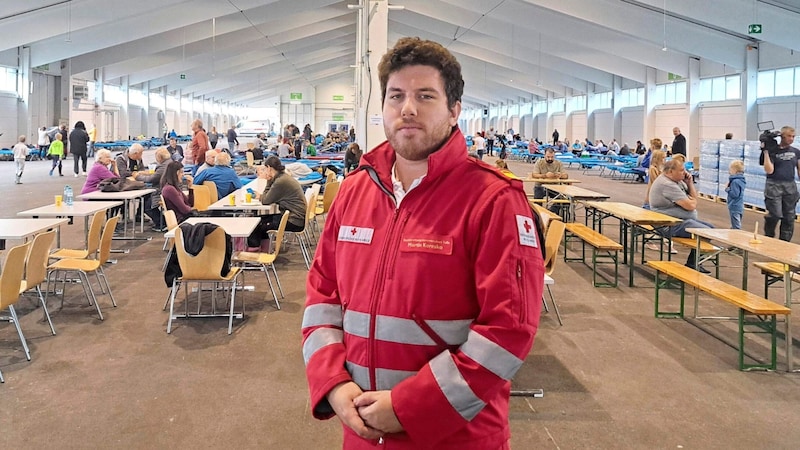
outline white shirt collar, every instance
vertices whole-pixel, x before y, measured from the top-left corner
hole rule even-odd
[[[427,173],[420,176],[420,177],[413,180],[407,191],[403,189],[402,183],[396,176],[396,161],[392,168],[391,175],[392,177],[393,191],[396,202],[396,208],[399,208],[400,205],[405,196],[412,190],[418,186],[427,174]]]

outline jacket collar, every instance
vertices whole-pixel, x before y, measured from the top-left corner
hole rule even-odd
[[[449,139],[437,150],[428,157],[428,171],[424,181],[438,178],[454,169],[467,160],[468,156],[465,138],[457,127],[451,134]],[[396,154],[389,141],[385,141],[361,157],[360,169],[371,168],[376,171],[382,184],[392,187],[391,171],[396,159]]]

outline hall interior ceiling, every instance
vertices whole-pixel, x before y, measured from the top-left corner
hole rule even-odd
[[[438,41],[454,52],[464,68],[466,108],[540,100],[552,92],[557,97],[611,89],[615,75],[622,78],[625,86],[638,86],[645,81],[647,67],[687,77],[690,57],[723,66],[731,73],[744,70],[747,47],[765,44],[791,52],[800,49],[800,0],[394,0],[389,3],[405,9],[389,11],[389,45],[402,36],[417,36]],[[352,82],[356,60],[357,12],[347,6],[359,1],[297,0],[9,0],[0,14],[0,52],[30,47],[32,67],[69,60],[71,73],[88,77],[102,67],[107,83],[128,75],[131,86],[148,84],[151,91],[162,89],[257,107],[272,106],[276,97],[299,85],[317,85],[335,81]],[[748,36],[748,24],[763,24],[763,33]]]

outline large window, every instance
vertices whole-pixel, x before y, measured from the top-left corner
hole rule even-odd
[[[634,88],[630,89],[625,89],[621,91],[619,102],[619,107],[621,108],[635,106],[639,106],[644,105],[644,88]]]
[[[587,101],[586,103],[587,98],[585,95],[583,95],[570,97],[569,102],[569,111],[577,111],[586,110],[587,106]]]
[[[714,101],[737,100],[741,98],[741,75],[730,75],[725,76],[701,79],[699,87],[699,101]]]
[[[609,92],[596,93],[592,98],[592,103],[593,109],[606,109],[612,107],[612,103],[613,93],[609,91]]]
[[[686,93],[687,85],[685,81],[679,82],[657,85],[655,91],[653,102],[654,105],[673,104],[677,104],[686,103]]]
[[[103,85],[104,98],[105,102],[108,102],[120,105],[126,104],[126,99],[124,94],[119,86],[111,85]]]
[[[6,91],[17,92],[17,73],[16,69],[10,68],[0,67],[0,91]]]
[[[792,67],[779,69],[759,71],[757,82],[757,94],[758,98],[774,97],[779,96],[791,96],[800,95],[800,67]]]
[[[566,99],[562,97],[563,98],[556,98],[549,100],[549,109],[551,113],[560,112],[565,112]]]

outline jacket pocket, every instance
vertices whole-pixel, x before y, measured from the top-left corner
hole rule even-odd
[[[523,259],[514,259],[509,262],[509,273],[512,274],[514,281],[511,287],[511,298],[513,306],[516,308],[519,322],[521,324],[527,323],[528,317],[528,306],[526,301],[524,276],[526,276],[525,263]]]

